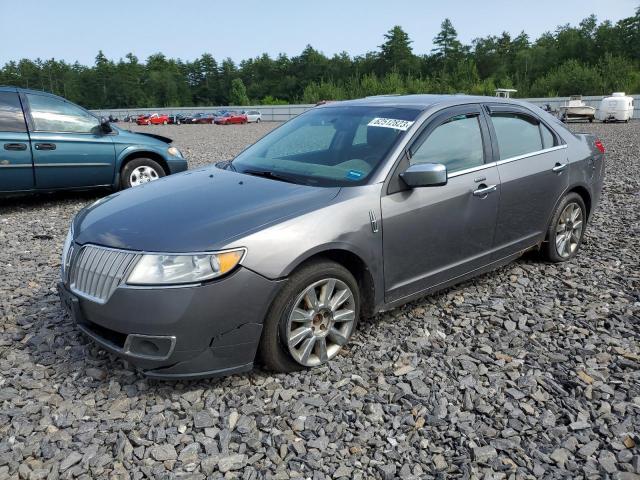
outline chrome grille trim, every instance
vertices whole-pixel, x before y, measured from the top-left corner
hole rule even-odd
[[[103,304],[107,302],[117,287],[124,283],[127,274],[138,259],[140,255],[134,252],[91,245],[84,245],[72,261],[69,274],[71,291],[76,294],[95,302]]]

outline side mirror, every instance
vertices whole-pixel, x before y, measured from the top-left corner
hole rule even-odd
[[[447,169],[445,165],[432,163],[421,163],[419,164],[410,165],[404,172],[400,174],[400,178],[404,181],[407,186],[411,188],[447,185]]]
[[[100,117],[100,126],[101,130],[105,133],[109,133],[112,132],[112,129],[108,119],[104,117]]]

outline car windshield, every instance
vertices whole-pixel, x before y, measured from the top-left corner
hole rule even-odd
[[[364,184],[398,140],[413,123],[420,111],[414,109],[389,107],[334,106],[325,108],[315,108],[289,121],[247,149],[232,161],[232,168],[243,173],[258,174],[310,185],[327,186],[348,186]]]

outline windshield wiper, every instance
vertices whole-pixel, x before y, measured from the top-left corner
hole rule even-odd
[[[227,170],[237,171],[231,160],[222,160],[224,161],[220,161],[215,164],[217,167],[222,169]]]
[[[296,183],[294,184],[300,183],[293,179],[292,177],[271,171],[265,170],[248,169],[241,172],[246,174],[276,180],[291,183]]]

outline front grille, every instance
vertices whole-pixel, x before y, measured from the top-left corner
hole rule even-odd
[[[122,284],[129,269],[137,259],[138,254],[131,252],[90,245],[83,246],[70,266],[70,287],[73,292],[99,303],[105,303],[110,297],[115,289]]]

